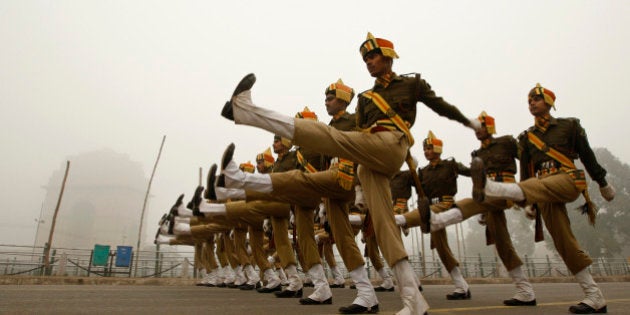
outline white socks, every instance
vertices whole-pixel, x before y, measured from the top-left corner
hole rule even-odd
[[[349,214],[351,215],[348,215],[349,219],[351,225],[357,226],[361,226],[363,223],[360,215],[353,214]]]
[[[455,267],[451,270],[450,275],[455,285],[455,289],[454,292],[459,293],[465,293],[468,291],[469,287],[467,283],[463,277],[459,268]]]
[[[287,278],[289,282],[289,284],[287,288],[287,290],[296,291],[301,290],[303,286],[302,281],[301,281],[297,272],[297,269],[295,265],[289,265],[284,269],[286,273]]]
[[[199,207],[200,212],[204,214],[204,216],[208,217],[209,216],[214,216],[225,215],[226,213],[226,208],[224,204],[218,203],[212,203],[203,202],[202,201]]]
[[[345,280],[338,267],[336,266],[332,266],[334,267],[330,267],[331,271],[333,275],[334,280],[334,284],[341,285],[345,284]]]
[[[527,278],[524,272],[520,266],[508,271],[508,272],[514,283],[516,287],[516,292],[513,298],[520,301],[529,302],[534,300],[535,298],[533,287]]]
[[[525,196],[523,192],[519,186],[515,183],[509,183],[497,182],[487,179],[484,191],[486,196],[505,199],[516,201],[521,201],[525,200]]]
[[[174,226],[174,227],[173,231],[175,235],[191,235],[191,229],[189,224],[183,223],[176,223]]]
[[[585,295],[584,299],[581,302],[588,305],[596,310],[606,306],[606,302],[598,286],[593,279],[587,267],[583,269],[575,275],[575,276],[583,291]]]
[[[247,197],[245,191],[246,190],[233,188],[215,187],[215,193],[218,201],[224,201],[230,199],[239,200],[243,200]]]
[[[266,287],[270,289],[278,286],[281,285],[281,280],[271,268],[269,268],[264,271],[264,277],[267,282],[267,283]]]
[[[431,214],[431,231],[437,231],[445,228],[450,225],[462,222],[463,216],[460,209],[456,208],[453,208],[446,211],[441,212],[437,213],[433,212]]]
[[[315,290],[309,297],[310,299],[321,302],[326,300],[332,297],[332,292],[325,274],[322,264],[315,264],[309,269],[308,274],[310,275],[314,285]]]
[[[357,304],[366,307],[370,307],[374,306],[379,303],[373,287],[368,277],[367,271],[363,265],[350,272],[350,275],[356,287],[357,291],[357,296],[353,302],[353,304]]]
[[[395,221],[398,226],[405,226],[406,224],[406,217],[405,219],[404,215],[397,215],[399,214],[395,215]]]
[[[396,289],[400,295],[404,306],[404,308],[396,314],[424,314],[430,307],[418,289],[418,285],[417,277],[407,259],[404,259],[395,264],[392,269],[398,285],[397,285]]]
[[[225,177],[225,184],[226,188],[250,190],[256,191],[264,193],[269,193],[273,191],[273,188],[270,175],[268,174],[264,174],[248,173],[241,171],[237,164],[231,159],[222,173]]]
[[[251,90],[247,90],[239,94],[232,99],[232,103],[234,120],[236,124],[242,124],[260,128],[289,139],[292,139],[294,134],[294,118],[290,116],[284,115],[271,110],[255,106],[252,101],[251,96]]]
[[[383,267],[377,271],[380,276],[383,280],[383,281],[380,286],[386,289],[390,289],[394,286],[391,275],[387,272],[387,270]]]

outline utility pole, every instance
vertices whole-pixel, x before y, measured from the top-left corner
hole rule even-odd
[[[157,158],[152,171],[144,201],[140,219],[137,242],[135,260],[134,258],[135,263],[134,276],[136,276],[139,262],[138,258],[139,258],[140,247],[141,245],[142,230],[147,201],[148,199],[151,187],[152,181],[154,177],[155,173],[162,151],[165,141],[166,135],[164,135],[161,143]]]
[[[47,275],[48,274],[50,265],[49,258],[50,254],[50,250],[52,247],[52,241],[58,213],[63,195],[68,174],[70,165],[70,161],[67,161],[66,168],[60,192],[54,213],[48,240],[47,245],[45,248],[44,263],[44,269]]]

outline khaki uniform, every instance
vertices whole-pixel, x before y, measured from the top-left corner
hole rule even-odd
[[[519,137],[521,181],[518,185],[522,190],[525,196],[527,204],[537,204],[541,216],[558,252],[571,272],[575,274],[592,264],[590,256],[582,250],[572,232],[565,203],[576,200],[581,192],[569,174],[572,170],[563,167],[557,162],[529,142],[526,133],[522,133]],[[602,187],[607,184],[605,178],[607,172],[597,161],[587,139],[586,133],[576,118],[555,118],[551,117],[548,129],[544,132],[535,127],[528,128],[528,132],[532,132],[548,146],[557,150],[571,160],[580,158],[591,178]]]
[[[406,158],[409,147],[409,141],[402,131],[381,131],[377,128],[372,128],[377,121],[389,118],[378,109],[372,100],[360,94],[357,108],[357,118],[359,127],[365,129],[371,128],[374,132],[344,132],[317,122],[300,119],[294,120],[294,144],[305,146],[329,156],[335,156],[351,160],[359,164],[357,174],[365,192],[367,205],[370,209],[378,242],[385,258],[391,267],[408,256],[403,244],[399,229],[394,220],[391,192],[389,185],[390,178],[399,171]],[[427,82],[418,75],[413,77],[395,76],[386,87],[376,83],[372,91],[379,93],[401,117],[411,125],[416,121],[416,102],[422,102],[439,114],[468,125],[468,121],[457,108],[449,104],[435,94]]]
[[[312,209],[319,205],[323,196],[328,220],[335,243],[347,269],[351,271],[365,264],[364,260],[354,238],[354,232],[348,218],[350,202],[354,200],[354,189],[346,190],[340,186],[338,174],[339,170],[338,166],[334,165],[327,170],[313,173],[308,173],[298,170],[294,170],[278,174],[274,173],[270,174],[274,191],[269,194],[263,194],[247,191],[247,200],[261,199],[268,200],[278,200],[302,206],[306,209]],[[296,222],[298,226],[298,240],[313,240],[314,246],[313,218],[312,211],[296,211]],[[299,137],[297,124],[306,121],[340,132],[337,128],[353,129],[356,124],[355,116],[346,113],[337,119],[330,122],[330,127],[318,122],[302,119],[296,119],[296,138]],[[305,143],[312,151],[322,152],[318,146],[314,148],[312,143]],[[304,259],[306,263],[316,261],[305,254]],[[303,232],[307,237],[299,236]],[[319,142],[315,138],[312,142]],[[317,256],[320,264],[322,260]],[[308,222],[303,224],[299,222]]]
[[[435,165],[430,164],[418,171],[423,190],[431,203],[430,208],[432,212],[439,213],[451,209],[454,204],[453,196],[457,193],[457,179],[458,175],[470,176],[470,169],[452,159],[441,160]],[[449,246],[446,230],[442,229],[431,233],[431,249],[436,249],[441,260],[449,273],[460,264],[454,256]],[[420,216],[419,211],[414,211],[404,214],[408,227],[418,226],[420,223]]]

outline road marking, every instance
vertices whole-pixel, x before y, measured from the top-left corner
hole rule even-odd
[[[528,307],[535,308],[536,306],[483,306],[475,307],[453,308],[430,308],[431,313],[448,312],[458,312],[471,311],[482,310],[505,309],[516,308],[523,309],[527,309]],[[547,306],[568,305],[573,305],[577,302],[573,301],[569,301],[565,302],[559,302],[541,303],[537,303],[537,306]],[[630,299],[607,299],[607,304],[614,303],[626,302],[630,302]]]

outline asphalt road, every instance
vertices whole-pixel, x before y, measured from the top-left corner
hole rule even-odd
[[[301,306],[296,299],[278,299],[269,294],[263,294],[252,291],[243,291],[236,289],[199,287],[178,285],[174,286],[156,285],[0,285],[0,313],[5,314],[214,314],[278,314],[336,314],[338,308],[351,303],[357,291],[347,288],[333,289],[333,305]],[[429,314],[452,314],[463,315],[500,314],[521,315],[544,314],[568,314],[568,307],[578,301],[582,295],[581,290],[576,283],[535,283],[538,305],[534,307],[504,307],[501,300],[511,297],[513,293],[513,286],[509,284],[471,284],[472,299],[464,301],[446,301],[445,296],[453,288],[449,285],[425,285],[423,293],[431,306]],[[608,314],[630,314],[630,282],[611,282],[599,284],[608,302]],[[393,314],[401,308],[402,304],[396,292],[379,292],[380,314]],[[305,295],[312,293],[312,288],[305,288]]]

